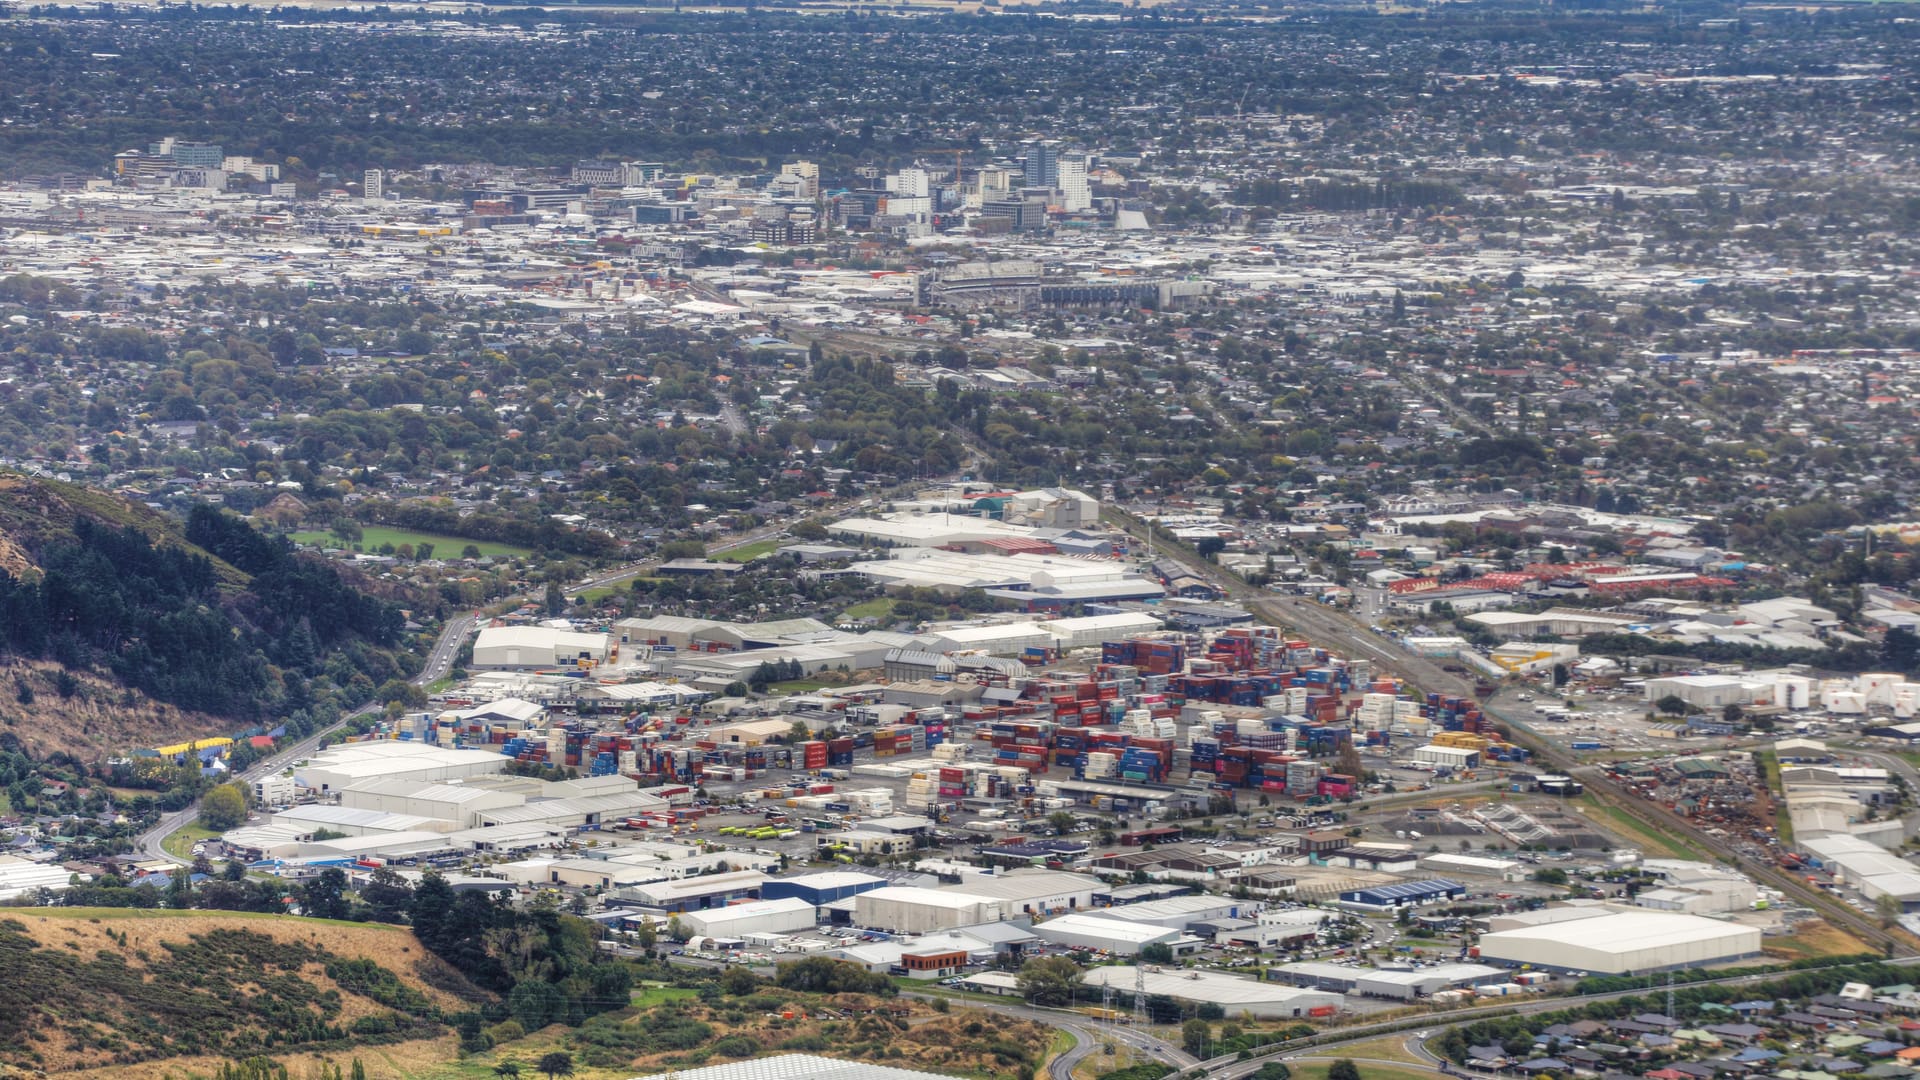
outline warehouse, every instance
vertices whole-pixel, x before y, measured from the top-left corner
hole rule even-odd
[[[1024,590],[1071,589],[1080,585],[1143,581],[1126,565],[1116,561],[1027,554],[1004,556],[968,555],[944,551],[916,550],[897,553],[896,558],[858,562],[841,571],[822,572],[859,575],[888,588],[932,588],[951,595],[971,588]]]
[[[606,663],[613,648],[611,635],[600,633],[586,633],[542,627],[489,627],[480,631],[473,645],[472,666],[477,669],[530,670],[560,667],[579,667],[582,660],[590,662],[585,666],[597,666]]]
[[[796,898],[786,898],[737,904],[726,907],[688,913],[682,916],[682,922],[694,934],[712,937],[745,937],[751,934],[785,934],[812,929],[818,924],[815,906]]]
[[[1186,895],[1103,909],[1112,917],[1140,924],[1172,929],[1187,930],[1195,923],[1213,920],[1239,918],[1242,912],[1258,906],[1216,895]]]
[[[1055,637],[1055,647],[1063,651],[1085,648],[1096,648],[1107,642],[1120,641],[1132,636],[1159,631],[1163,628],[1159,620],[1146,613],[1128,613],[1057,619],[1044,623],[1044,628]]]
[[[656,615],[646,618],[627,618],[615,622],[612,628],[621,642],[684,651],[692,647],[696,635],[717,628],[721,623],[709,620],[669,615]]]
[[[1202,970],[1162,971],[1150,969],[1142,971],[1130,966],[1110,966],[1090,968],[1083,976],[1083,984],[1095,988],[1111,986],[1117,991],[1132,992],[1138,984],[1146,994],[1169,997],[1192,1005],[1218,1005],[1229,1019],[1263,1019],[1329,1017],[1343,1004],[1340,995],[1316,990],[1300,989]]]
[[[959,516],[943,514],[905,514],[884,518],[847,518],[827,526],[830,536],[846,541],[867,546],[894,548],[939,548],[948,545],[996,539],[1034,539],[1034,529],[979,517]]]
[[[666,799],[635,788],[625,790],[557,798],[530,799],[521,805],[495,808],[479,813],[478,824],[485,826],[547,824],[575,829],[592,828],[619,823],[626,818],[667,807]]]
[[[450,819],[319,804],[292,807],[273,816],[273,823],[316,830],[323,829],[349,836],[365,836],[407,831],[453,832],[457,824]]]
[[[1449,879],[1435,878],[1365,887],[1344,891],[1340,895],[1340,902],[1346,906],[1384,912],[1457,898],[1465,894],[1465,887]]]
[[[1216,944],[1261,948],[1293,948],[1312,943],[1320,932],[1335,916],[1324,910],[1315,908],[1265,910],[1257,914],[1253,927],[1218,932],[1214,935]]]
[[[40,889],[58,892],[67,889],[75,875],[57,863],[39,863],[13,856],[0,855],[0,901],[12,900]],[[88,875],[80,875],[82,880],[88,880]]]
[[[1645,684],[1645,701],[1657,702],[1669,696],[1677,698],[1689,705],[1704,709],[1719,710],[1729,705],[1747,705],[1752,699],[1752,692],[1742,679],[1730,676],[1707,675],[1649,678]]]
[[[1066,948],[1104,951],[1119,956],[1136,956],[1149,945],[1165,945],[1171,948],[1186,935],[1182,930],[1126,921],[1112,913],[1114,909],[1099,909],[1094,912],[1065,914],[1034,925],[1033,933],[1047,942]]]
[[[672,913],[680,913],[724,907],[735,901],[755,896],[768,879],[766,875],[757,871],[732,871],[682,879],[649,883],[622,890],[615,899]]]
[[[1038,869],[1032,870],[1015,870],[1002,875],[974,877],[947,891],[1004,903],[1007,918],[1022,915],[1044,915],[1051,912],[1092,907],[1092,893],[1102,884],[1090,875]]]
[[[797,898],[819,907],[855,896],[860,893],[887,886],[887,880],[870,874],[848,871],[825,871],[768,881],[759,894],[766,900]]]
[[[1482,964],[1456,963],[1442,963],[1420,968],[1361,970],[1352,987],[1352,992],[1361,996],[1402,1000],[1416,1000],[1444,990],[1457,989],[1507,981],[1511,973],[1502,969]]]
[[[1003,920],[1007,917],[1006,901],[964,894],[957,891],[906,886],[888,886],[859,893],[854,898],[854,922],[858,926],[898,933],[917,934]]]
[[[410,780],[370,780],[355,784],[339,792],[340,808],[368,812],[406,815],[449,822],[456,828],[472,828],[480,825],[479,814],[485,811],[523,804],[526,796],[517,791],[477,785],[424,783]]]
[[[1799,846],[1823,859],[1835,872],[1836,880],[1852,885],[1868,899],[1877,901],[1881,896],[1890,896],[1907,911],[1920,910],[1920,873],[1914,865],[1859,837],[1839,834],[1802,841]]]
[[[1419,868],[1443,874],[1461,874],[1500,878],[1507,881],[1521,880],[1528,876],[1528,868],[1517,860],[1477,855],[1445,853],[1433,853],[1421,857],[1418,862]]]
[[[1634,974],[1699,967],[1757,955],[1761,950],[1761,929],[1683,914],[1594,907],[1586,917],[1493,932],[1479,938],[1480,958],[1510,965],[1527,965],[1553,971],[1586,971],[1598,974]]]
[[[1456,770],[1464,770],[1477,768],[1481,758],[1477,751],[1462,748],[1436,745],[1427,745],[1416,748],[1411,755],[1412,761],[1427,763]]]
[[[300,787],[327,794],[363,782],[380,780],[434,783],[502,773],[511,759],[501,754],[478,750],[441,749],[411,742],[385,740],[340,744],[319,752],[293,770]],[[391,812],[416,812],[381,806]]]
[[[924,639],[933,651],[944,653],[978,650],[997,656],[1018,656],[1029,650],[1048,650],[1055,647],[1055,637],[1047,630],[1032,621],[983,626],[959,626],[943,629],[929,635]]]
[[[780,1054],[694,1069],[680,1069],[639,1077],[634,1080],[952,1080],[942,1075],[863,1062],[848,1061],[803,1054]]]
[[[1493,633],[1511,638],[1530,638],[1544,634],[1562,637],[1575,637],[1598,633],[1614,634],[1631,633],[1631,628],[1645,621],[1639,618],[1608,613],[1555,608],[1542,613],[1478,612],[1467,616],[1467,621],[1478,624]]]

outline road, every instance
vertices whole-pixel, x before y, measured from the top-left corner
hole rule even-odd
[[[1483,711],[1505,729],[1512,741],[1531,750],[1536,766],[1569,775],[1581,781],[1595,801],[1631,816],[1655,833],[1678,833],[1691,843],[1824,916],[1830,923],[1893,955],[1912,955],[1920,951],[1913,936],[1881,927],[1875,919],[1769,861],[1740,852],[1737,839],[1708,835],[1680,814],[1621,787],[1600,767],[1583,761],[1532,729],[1529,720],[1496,693],[1481,702]],[[1159,553],[1178,562],[1246,604],[1266,620],[1352,658],[1369,660],[1379,673],[1397,675],[1425,691],[1472,697],[1474,684],[1468,679],[1446,671],[1433,661],[1406,653],[1392,640],[1374,633],[1342,610],[1306,598],[1275,595],[1252,587],[1219,567],[1176,548]],[[1144,526],[1133,515],[1115,511],[1109,517],[1133,535],[1144,535]]]
[[[462,642],[475,624],[474,615],[467,613],[448,620],[426,658],[420,672],[409,681],[423,686],[443,678],[451,671]],[[308,736],[243,771],[235,779],[250,781],[269,775],[313,754],[325,737],[355,718],[377,710],[381,706],[376,702],[365,705],[344,717],[339,724]],[[145,858],[165,860],[181,865],[190,865],[191,860],[178,857],[166,851],[162,845],[168,836],[191,823],[198,817],[198,804],[162,817],[157,824],[136,838],[137,851]]]
[[[1491,1017],[1522,1015],[1551,1012],[1653,992],[1643,988],[1576,997],[1560,996],[1532,997],[1412,1019],[1402,1018],[1343,1029],[1337,1032],[1270,1046],[1244,1061],[1237,1055],[1222,1055],[1199,1063],[1212,1080],[1238,1080],[1255,1072],[1270,1059],[1290,1060],[1341,1056],[1324,1052],[1330,1049],[1417,1028],[1430,1038],[1451,1027]],[[1731,976],[1687,983],[1688,987],[1712,985],[1742,986],[1780,980],[1788,973]],[[1408,1038],[1409,1048],[1414,1054],[1437,1063],[1441,1060],[1425,1048],[1426,1039]],[[1904,957],[1887,962],[1897,966],[1920,965],[1920,957]],[[1422,1068],[1402,1062],[1394,1064],[1401,1068]]]

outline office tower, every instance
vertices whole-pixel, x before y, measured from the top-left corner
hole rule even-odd
[[[1027,144],[1024,160],[1025,187],[1055,187],[1059,181],[1059,155],[1058,144],[1051,142],[1036,142]]]
[[[1062,156],[1058,162],[1058,189],[1062,192],[1061,203],[1062,209],[1069,213],[1076,213],[1090,210],[1092,206],[1088,173],[1088,161],[1084,155],[1071,154]]]
[[[381,169],[368,169],[364,171],[363,182],[363,197],[369,201],[384,200],[384,175]]]

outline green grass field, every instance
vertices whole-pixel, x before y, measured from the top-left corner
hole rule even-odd
[[[504,544],[379,526],[365,526],[358,546],[362,552],[375,552],[384,544],[417,546],[423,542],[432,544],[435,558],[458,558],[469,544],[477,548],[483,557],[525,558],[533,554],[531,549]],[[344,546],[339,538],[324,530],[309,530],[289,534],[291,539],[299,543],[335,548]]]
[[[791,681],[771,684],[768,688],[769,694],[783,694],[810,693],[835,684],[823,681],[811,679],[800,679]]]
[[[776,539],[765,539],[726,551],[713,556],[714,560],[735,563],[744,563],[777,550],[781,542]]]
[[[165,838],[162,844],[162,849],[180,859],[192,859],[191,850],[194,844],[201,841],[218,838],[219,833],[196,824],[190,824]]]
[[[637,1009],[645,1009],[670,1002],[697,998],[698,991],[691,988],[680,988],[664,986],[642,986],[635,989],[632,994],[632,1006]]]
[[[1586,816],[1607,830],[1638,846],[1645,855],[1678,858],[1714,863],[1714,857],[1672,834],[1656,832],[1635,818],[1621,811],[1601,804],[1584,794],[1578,802]]]
[[[842,614],[843,621],[856,621],[866,618],[873,618],[884,624],[890,621],[895,603],[889,598],[883,597],[857,604],[845,609]]]

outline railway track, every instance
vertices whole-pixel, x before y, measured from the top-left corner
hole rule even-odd
[[[1513,742],[1529,750],[1540,767],[1578,778],[1598,804],[1626,815],[1656,833],[1685,835],[1689,842],[1822,915],[1830,923],[1849,932],[1890,956],[1920,956],[1920,940],[1901,929],[1889,928],[1767,860],[1750,858],[1726,842],[1702,831],[1683,816],[1622,789],[1601,768],[1581,762],[1506,709],[1496,693],[1481,708],[1504,728]],[[1397,676],[1423,691],[1474,697],[1471,681],[1446,671],[1433,661],[1411,655],[1338,610],[1306,598],[1279,596],[1259,590],[1212,564],[1175,546],[1155,555],[1174,560],[1246,605],[1265,621],[1354,658],[1368,660],[1381,672]],[[1145,524],[1131,514],[1114,509],[1107,518],[1133,536],[1145,537]]]

